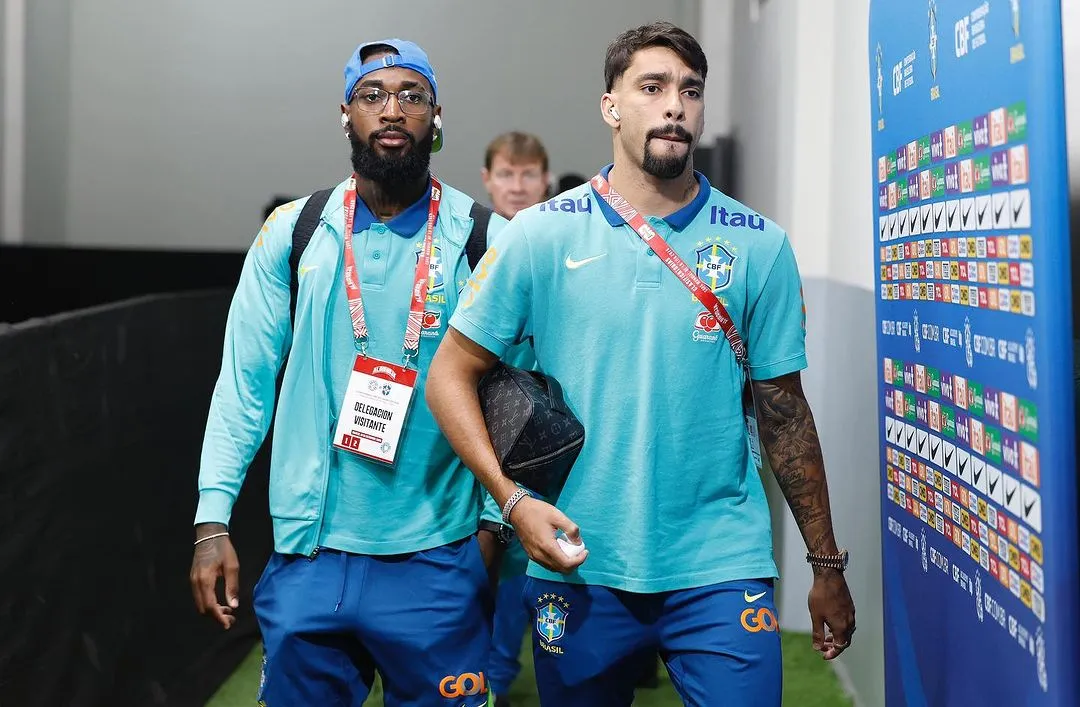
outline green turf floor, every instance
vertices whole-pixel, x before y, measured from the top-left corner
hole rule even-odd
[[[808,634],[786,633],[782,635],[784,664],[784,707],[848,707],[852,703],[843,693],[831,668],[812,650]],[[206,707],[250,707],[254,705],[260,674],[261,652],[256,648],[208,703]],[[536,696],[531,656],[527,636],[522,653],[522,672],[512,688],[510,696],[514,707],[538,707],[539,701]],[[634,705],[638,707],[678,707],[682,705],[661,666],[661,683],[658,689],[639,690]],[[382,707],[381,690],[377,685],[364,707]]]

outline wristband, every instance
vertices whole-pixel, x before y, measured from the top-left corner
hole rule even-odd
[[[849,555],[847,550],[842,550],[838,553],[834,554],[823,554],[807,553],[806,557],[806,561],[813,566],[821,568],[835,569],[841,571],[846,570],[848,563]]]
[[[524,488],[519,488],[507,501],[503,507],[502,514],[503,523],[511,526],[510,515],[514,507],[524,498],[530,494]]]
[[[229,536],[229,532],[222,532],[215,534],[209,535],[205,537],[195,541],[194,546],[196,546],[203,542],[217,538]]]

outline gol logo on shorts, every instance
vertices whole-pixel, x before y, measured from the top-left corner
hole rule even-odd
[[[743,628],[750,633],[755,633],[763,631],[774,632],[778,630],[778,622],[774,613],[769,609],[764,607],[758,608],[750,608],[744,610],[740,616],[740,621]]]
[[[483,694],[487,693],[486,679],[483,672],[477,673],[464,673],[459,676],[446,676],[439,682],[439,691],[441,696],[448,698],[455,698]]]

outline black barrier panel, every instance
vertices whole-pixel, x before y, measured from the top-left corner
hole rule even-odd
[[[32,322],[0,332],[0,572],[0,706],[97,706],[202,705],[253,646],[258,635],[251,609],[251,590],[272,547],[267,504],[266,458],[261,455],[252,468],[233,517],[233,535],[240,559],[242,590],[238,624],[228,633],[195,612],[188,583],[200,445],[211,392],[220,365],[221,341],[230,293],[214,292],[148,298]]]
[[[143,295],[214,289],[234,289],[246,254],[242,251],[203,252],[159,249],[81,248],[58,246],[0,245],[0,322],[19,322],[27,319],[87,308]]]

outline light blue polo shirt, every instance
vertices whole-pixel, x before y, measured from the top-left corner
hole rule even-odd
[[[591,555],[571,576],[557,575],[531,562],[527,573],[537,578],[601,585],[643,594],[689,588],[738,579],[775,576],[769,511],[762,482],[749,453],[741,404],[742,374],[726,339],[698,301],[587,183],[520,213],[501,231],[470,285],[475,295],[463,298],[449,324],[496,355],[531,335],[539,367],[561,383],[569,405],[585,425],[586,442],[556,505],[578,524]],[[800,276],[787,236],[778,226],[715,189],[699,174],[699,192],[691,204],[665,218],[647,217],[650,224],[719,296],[745,336],[754,379],[771,379],[806,367],[804,316]]]
[[[437,255],[433,261],[419,355],[414,364],[420,371],[394,468],[339,450],[332,451],[320,545],[352,553],[385,555],[416,551],[455,541],[476,531],[483,490],[453,452],[437,426],[424,399],[424,386],[431,359],[449,325],[448,289],[463,286],[469,271],[463,257],[456,271],[453,263],[443,262],[438,226],[433,237]],[[422,248],[430,199],[430,186],[424,196],[390,221],[382,224],[358,198],[354,220],[354,252],[360,276],[364,310],[369,329],[368,354],[374,357],[400,364],[417,256]],[[357,351],[343,283],[336,283],[330,308],[331,372],[335,418],[340,408]],[[497,227],[505,221],[492,217],[492,225]]]

